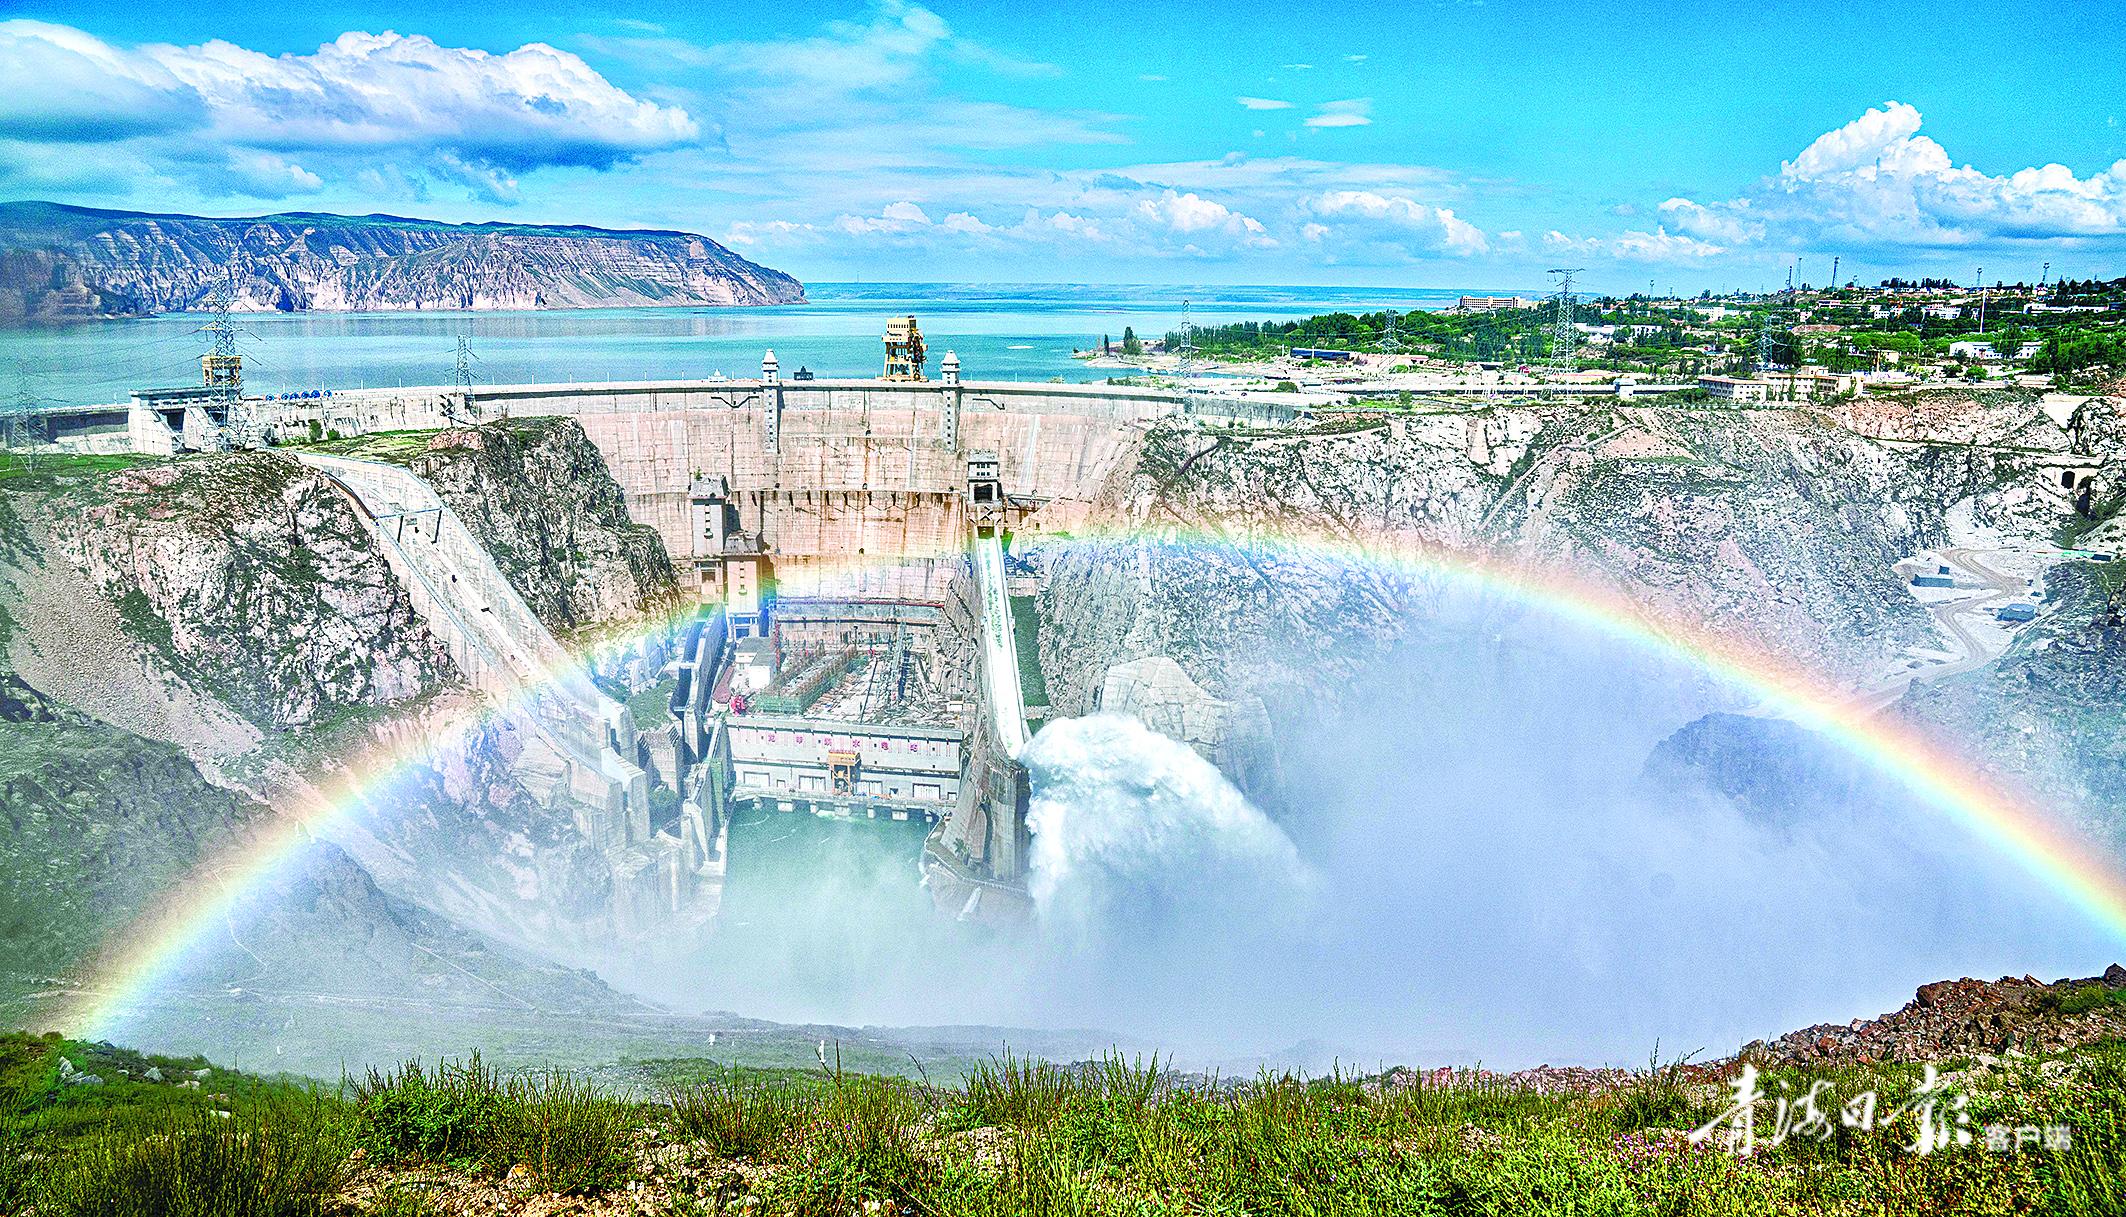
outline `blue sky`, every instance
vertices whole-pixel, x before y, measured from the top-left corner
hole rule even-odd
[[[1565,263],[1608,290],[1746,287],[1826,277],[1835,254],[1849,275],[2017,276],[2126,273],[2126,61],[2118,53],[2126,0],[2073,4],[1633,4],[1431,0],[1388,6],[1273,5],[1041,6],[860,1],[820,5],[696,4],[672,15],[605,5],[226,4],[212,7],[7,2],[0,37],[0,90],[0,196],[230,215],[296,209],[684,228],[805,278],[1320,283],[1528,288]]]

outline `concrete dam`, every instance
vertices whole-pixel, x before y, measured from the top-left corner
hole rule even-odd
[[[921,379],[920,361],[878,379],[784,379],[771,351],[758,379],[372,390],[266,400],[191,390],[136,393],[129,403],[50,420],[64,447],[167,454],[291,443],[536,416],[575,418],[624,492],[631,517],[659,533],[695,609],[672,638],[671,744],[662,756],[635,735],[627,711],[578,674],[447,507],[407,469],[305,453],[299,458],[335,480],[377,530],[395,570],[474,684],[521,718],[577,811],[580,830],[612,863],[615,925],[623,931],[674,915],[711,915],[720,900],[730,820],[741,810],[930,822],[923,879],[940,911],[963,918],[1015,917],[1025,908],[1027,777],[1016,758],[1030,736],[1021,665],[1038,672],[1037,642],[1014,624],[1011,537],[1070,530],[1084,519],[1085,495],[1128,455],[1143,424],[1178,415],[1275,425],[1297,417],[1289,406],[1134,387],[966,381],[949,353],[934,380]],[[652,810],[644,770],[664,775],[679,796],[677,814]]]

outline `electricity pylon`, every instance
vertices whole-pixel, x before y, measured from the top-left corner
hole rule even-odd
[[[469,419],[476,420],[478,412],[473,400],[473,387],[477,377],[473,364],[479,359],[471,349],[469,335],[459,334],[456,339],[456,356],[452,376],[456,412]]]
[[[1586,268],[1551,268],[1547,273],[1561,277],[1559,287],[1553,296],[1554,314],[1547,366],[1554,372],[1570,372],[1576,369],[1575,352],[1577,336],[1573,321],[1574,302],[1573,291],[1573,276]]]

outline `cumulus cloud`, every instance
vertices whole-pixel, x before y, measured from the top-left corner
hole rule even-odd
[[[574,55],[537,42],[503,54],[443,46],[423,36],[350,32],[308,54],[266,55],[220,39],[190,47],[160,44],[123,48],[66,26],[18,19],[0,23],[0,70],[13,85],[0,96],[0,136],[30,146],[127,142],[132,157],[149,170],[200,160],[204,149],[231,149],[224,187],[235,193],[267,195],[320,188],[328,167],[354,179],[377,152],[400,153],[439,179],[462,182],[484,196],[505,201],[516,195],[516,175],[555,165],[604,169],[639,156],[697,142],[702,128],[684,109],[633,97]]]
[[[1544,246],[1555,253],[1608,258],[1636,262],[1689,262],[1727,253],[1726,247],[1670,231],[1658,225],[1653,231],[1630,230],[1611,236],[1574,237],[1557,230],[1546,232],[1543,241]]]
[[[742,222],[732,225],[721,239],[737,248],[790,250],[820,248],[846,238],[934,253],[944,251],[1004,253],[1031,245],[1068,249],[1097,247],[1112,253],[1151,257],[1204,257],[1277,247],[1278,243],[1262,222],[1200,194],[1167,190],[1155,193],[1090,192],[1080,197],[1081,206],[1046,208],[1031,205],[1014,214],[985,218],[969,210],[955,210],[937,218],[915,201],[898,201],[869,214],[843,213],[822,224],[783,222]]]
[[[1240,96],[1235,99],[1243,107],[1250,110],[1262,111],[1291,109],[1293,105],[1291,101],[1248,96]]]
[[[27,141],[98,143],[197,127],[207,119],[206,102],[152,57],[127,53],[71,27],[27,20],[0,21],[0,74],[11,86],[0,92],[0,135]]]
[[[1998,241],[2114,237],[2126,233],[2126,159],[2084,178],[2056,162],[1997,176],[1954,162],[1943,145],[1920,132],[1923,117],[1916,107],[1893,100],[1816,139],[1756,190],[1730,199],[1703,203],[1685,198],[1670,199],[1660,207],[1667,226],[1682,236],[1712,243],[1791,245],[1835,241],[1864,248],[1972,246]]]
[[[1152,225],[1163,226],[1169,231],[1193,237],[1205,234],[1221,234],[1247,246],[1262,247],[1275,244],[1261,223],[1222,204],[1191,192],[1183,194],[1169,189],[1155,198],[1144,199],[1138,203],[1135,214]]]
[[[1387,239],[1413,252],[1467,256],[1486,253],[1489,246],[1483,231],[1448,209],[1403,196],[1356,190],[1338,190],[1321,193],[1304,204],[1310,213],[1330,223],[1314,222],[1307,230],[1308,240],[1322,241],[1341,228],[1374,239]]]
[[[1370,121],[1371,98],[1355,98],[1322,103],[1317,109],[1317,113],[1305,119],[1305,125],[1316,128],[1333,128],[1369,125]]]

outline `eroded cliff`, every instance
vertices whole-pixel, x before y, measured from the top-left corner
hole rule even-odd
[[[306,213],[228,219],[109,211],[36,202],[0,203],[0,318],[132,315],[198,308],[215,288],[233,281],[236,311],[511,309],[693,305],[763,305],[804,301],[803,287],[786,274],[750,262],[707,237],[683,232],[501,224],[458,225],[386,216],[351,217]]]

